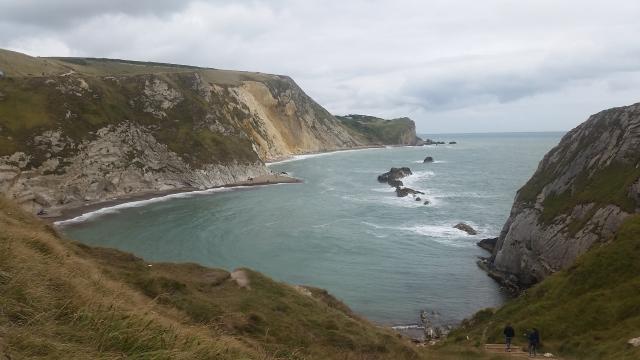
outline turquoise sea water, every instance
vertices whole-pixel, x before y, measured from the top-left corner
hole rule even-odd
[[[180,197],[117,210],[63,228],[71,237],[89,244],[117,248],[134,253],[151,261],[193,262],[231,270],[238,267],[250,267],[282,281],[325,288],[345,302],[358,313],[378,323],[390,325],[416,323],[421,309],[437,311],[443,322],[456,322],[482,308],[499,304],[505,299],[499,287],[475,265],[476,258],[487,254],[474,244],[480,239],[497,236],[508,215],[516,191],[530,177],[543,155],[559,141],[561,133],[513,133],[509,134],[457,134],[429,136],[435,139],[458,141],[457,145],[371,149],[324,154],[271,165],[274,171],[285,171],[304,180],[303,184],[278,185]],[[408,198],[397,198],[392,187],[377,182],[376,176],[392,167],[409,166],[415,174],[403,180],[405,185],[427,193],[421,198],[430,200],[430,206]],[[451,227],[459,222],[467,222],[479,231],[478,236],[470,236]],[[424,156],[434,156],[436,163],[422,164]]]

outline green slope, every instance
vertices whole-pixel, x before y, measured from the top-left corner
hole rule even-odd
[[[640,337],[640,215],[634,215],[626,221],[614,239],[586,253],[568,270],[556,273],[495,312],[489,309],[478,313],[453,334],[449,341],[453,343],[469,343],[502,342],[501,332],[505,323],[512,322],[520,335],[528,328],[537,327],[541,332],[544,350],[571,358],[582,359],[640,359],[640,348],[634,348],[627,344],[628,339]],[[520,343],[526,342],[521,335]],[[471,340],[466,340],[466,336],[470,336]]]
[[[401,118],[388,120],[371,116],[351,114],[344,116],[335,116],[341,123],[351,129],[355,132],[363,135],[370,143],[374,143],[386,145],[395,145],[399,144],[414,145],[420,140],[416,135],[415,130],[415,123],[409,118]]]
[[[407,339],[400,338],[389,330],[378,328],[356,316],[340,302],[322,290],[298,288],[274,281],[254,271],[244,269],[248,282],[248,287],[240,287],[227,271],[190,264],[149,263],[132,255],[114,250],[89,247],[61,238],[54,229],[0,197],[0,358],[93,359],[416,359],[423,358]]]

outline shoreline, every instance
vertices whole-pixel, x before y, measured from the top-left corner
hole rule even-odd
[[[293,154],[285,157],[281,157],[272,159],[265,161],[265,166],[275,165],[310,158],[322,156],[339,153],[357,151],[376,149],[396,148],[401,147],[421,147],[426,145],[371,145],[369,146],[359,146],[355,147],[332,150],[312,152],[305,153],[299,154]]]
[[[316,157],[320,156],[349,151],[357,151],[370,149],[383,148],[386,146],[382,145],[373,145],[371,146],[361,146],[349,148],[331,150],[310,152],[298,154],[293,154],[286,156],[270,159],[264,162],[266,166],[274,165],[293,161],[302,160],[308,158]]]
[[[187,187],[164,190],[155,190],[120,196],[100,201],[61,207],[53,210],[54,214],[40,216],[41,219],[57,226],[66,226],[71,224],[84,222],[90,218],[104,214],[114,212],[121,208],[144,206],[145,204],[194,195],[220,192],[226,189],[236,189],[270,185],[303,183],[303,180],[283,174],[274,173],[248,180],[231,183],[205,189],[201,189],[193,187]],[[291,155],[264,162],[266,167],[279,164],[316,157],[346,152],[401,147],[415,147],[420,145],[372,145],[370,146],[363,146]]]
[[[83,222],[94,216],[100,216],[100,213],[107,213],[114,212],[121,208],[142,206],[147,203],[166,200],[185,196],[218,192],[228,189],[283,184],[303,183],[303,180],[286,175],[274,173],[274,174],[257,177],[252,180],[241,181],[204,189],[189,187],[142,192],[134,194],[120,196],[100,201],[61,207],[56,209],[52,209],[55,213],[38,217],[56,226],[65,226],[70,224]],[[370,146],[364,146],[291,155],[264,162],[266,167],[273,165],[341,152],[385,148],[389,147],[384,145],[374,145]]]
[[[122,196],[97,202],[91,202],[75,206],[63,207],[56,209],[60,213],[52,216],[40,216],[42,220],[52,223],[55,226],[66,226],[71,224],[83,222],[93,217],[99,216],[103,214],[111,213],[123,208],[143,206],[150,203],[164,201],[171,199],[227,191],[232,191],[237,189],[248,188],[281,184],[292,184],[303,183],[303,180],[296,178],[280,174],[274,174],[257,177],[251,180],[246,180],[205,189],[200,189],[192,187],[188,187],[165,190],[151,191],[129,195]]]

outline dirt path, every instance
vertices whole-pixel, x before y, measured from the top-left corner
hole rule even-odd
[[[528,352],[523,351],[521,347],[522,346],[512,345],[511,352],[505,352],[505,344],[485,344],[485,351],[489,353],[495,354],[499,354],[513,358],[528,358]],[[535,358],[547,359],[547,358],[551,359],[562,360],[559,358],[554,356],[552,357],[544,356],[544,354],[539,353]]]

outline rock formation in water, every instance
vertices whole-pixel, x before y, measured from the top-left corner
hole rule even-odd
[[[407,167],[403,167],[401,168],[391,168],[389,171],[378,176],[377,179],[380,182],[384,182],[389,183],[389,185],[393,187],[402,186],[402,181],[399,186],[396,181],[407,176],[412,175],[412,171]]]
[[[296,154],[377,145],[365,134],[345,125],[306,95],[289,77],[274,75],[193,67],[189,66],[102,59],[68,58],[37,58],[0,49],[0,66],[6,73],[0,81],[0,192],[36,213],[46,208],[52,214],[56,209],[148,192],[195,188],[202,189],[240,181],[270,173],[263,162]],[[405,132],[415,134],[414,122],[393,122],[386,124],[402,132],[394,140],[405,144]]]
[[[596,245],[610,240],[625,219],[631,214],[639,211],[640,201],[640,103],[629,106],[610,109],[591,116],[587,121],[566,134],[558,145],[545,155],[533,177],[518,191],[510,216],[506,222],[486,267],[492,276],[513,288],[520,289],[541,281],[548,275],[571,266],[577,257]]]
[[[474,228],[467,224],[462,222],[452,226],[457,229],[465,232],[470,235],[477,235],[477,231]]]
[[[405,197],[409,195],[415,195],[420,194],[424,195],[425,193],[420,191],[405,187],[396,187],[396,189],[395,189],[397,197]]]

